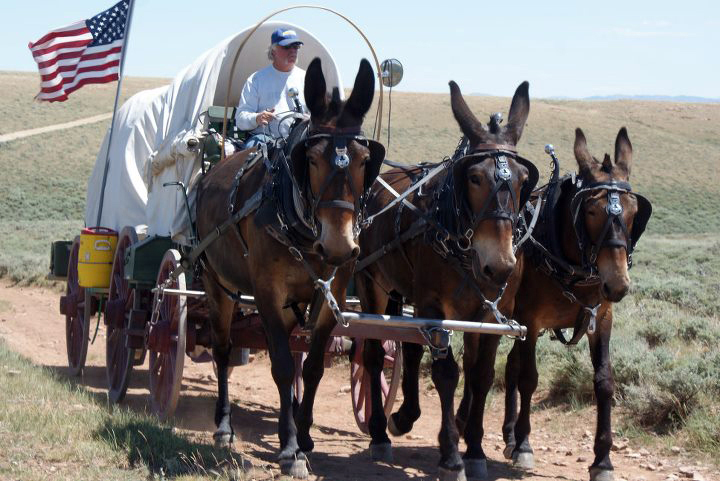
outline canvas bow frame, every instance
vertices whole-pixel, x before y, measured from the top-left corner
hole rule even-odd
[[[224,106],[223,125],[222,134],[223,140],[227,135],[227,120],[232,81],[239,56],[248,41],[257,30],[268,20],[281,13],[291,10],[303,8],[321,10],[329,12],[341,18],[350,24],[361,36],[369,48],[373,57],[376,67],[379,82],[380,96],[379,98],[374,129],[375,141],[380,140],[382,118],[383,92],[382,74],[379,60],[370,41],[358,26],[347,17],[332,9],[325,7],[313,5],[297,5],[288,7],[275,11],[264,18],[249,32],[240,45],[234,57],[230,71],[227,91]],[[224,147],[221,151],[221,162],[226,158]]]

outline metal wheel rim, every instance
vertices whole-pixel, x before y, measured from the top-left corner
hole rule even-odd
[[[158,323],[162,320],[169,320],[171,324],[170,334],[171,338],[169,353],[161,353],[149,348],[149,373],[151,402],[153,411],[163,420],[170,418],[174,414],[179,397],[182,381],[186,340],[187,300],[186,296],[172,296],[166,295],[159,307]],[[180,255],[177,250],[171,249],[165,255],[161,264],[157,280],[158,285],[164,282],[172,271],[179,265]],[[179,275],[177,281],[171,284],[171,288],[186,289],[186,279],[184,273]],[[156,292],[153,303],[153,310],[158,300],[158,294]]]
[[[124,261],[127,248],[136,243],[138,239],[134,229],[126,227],[121,233],[113,261],[108,298],[108,305],[114,298],[125,298],[125,328],[117,328],[109,324],[107,325],[106,340],[106,375],[109,399],[113,403],[118,403],[125,397],[133,366],[133,360],[135,356],[135,349],[126,348],[127,313],[133,308],[135,290],[130,288],[129,283],[124,278]]]
[[[70,313],[66,314],[65,318],[66,338],[66,350],[69,367],[72,375],[78,376],[82,371],[84,367],[86,359],[89,339],[89,322],[85,322],[84,306],[85,304],[85,289],[79,286],[78,273],[79,241],[77,237],[73,244],[70,257],[68,262],[66,292],[66,296],[70,296],[75,297],[77,309],[74,315]]]

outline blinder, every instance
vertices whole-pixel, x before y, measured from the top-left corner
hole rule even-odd
[[[620,196],[625,193],[632,193],[632,188],[628,182],[620,182],[613,181],[594,183],[580,189],[573,197],[571,201],[571,210],[574,228],[580,244],[584,264],[592,268],[601,247],[622,247],[626,249],[629,267],[632,267],[632,253],[636,244],[646,227],[652,212],[652,206],[648,199],[641,195],[633,193],[637,200],[638,210],[634,217],[632,230],[629,232],[622,216],[623,208],[620,202]],[[606,208],[607,219],[598,239],[589,239],[581,213],[582,204],[589,195],[599,190],[607,190],[608,204]],[[617,224],[625,235],[625,239],[607,238],[613,224]],[[591,251],[589,263],[586,254],[586,247],[590,247]]]
[[[631,247],[634,248],[638,240],[645,230],[650,217],[652,213],[652,206],[649,200],[643,196],[635,193],[638,205],[638,210],[633,221],[633,226],[631,230]]]

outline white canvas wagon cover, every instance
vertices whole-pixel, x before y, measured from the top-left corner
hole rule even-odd
[[[321,57],[324,72],[329,90],[336,86],[342,91],[341,79],[334,62],[327,49],[311,34],[300,27],[283,22],[266,22],[254,33],[242,50],[232,80],[230,75],[233,59],[242,42],[251,31],[252,26],[227,39],[208,51],[177,75],[170,85],[140,92],[128,99],[117,112],[109,155],[109,168],[100,225],[118,230],[126,226],[147,225],[147,233],[168,236],[181,243],[187,242],[190,224],[183,194],[175,187],[163,187],[163,183],[180,181],[188,188],[191,207],[194,213],[194,186],[200,172],[200,150],[187,150],[187,139],[199,135],[201,128],[201,115],[210,105],[225,105],[228,82],[232,82],[228,106],[233,107],[237,105],[245,81],[253,72],[268,65],[267,50],[272,31],[283,26],[296,30],[304,45],[299,55],[298,66],[305,69],[314,57]],[[94,168],[88,183],[85,222],[86,226],[96,226],[110,130],[108,130],[98,154]]]

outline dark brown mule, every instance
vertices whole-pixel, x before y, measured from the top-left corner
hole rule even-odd
[[[309,432],[316,389],[322,376],[325,347],[336,320],[324,301],[312,333],[310,350],[303,369],[304,394],[294,418],[292,391],[294,364],[288,337],[299,320],[291,306],[303,310],[312,300],[317,279],[326,280],[338,269],[331,289],[343,308],[346,288],[352,269],[352,262],[360,252],[356,239],[363,206],[364,192],[378,173],[384,154],[384,147],[361,136],[360,127],[373,99],[375,82],[373,70],[365,59],[361,62],[352,93],[346,102],[341,101],[337,88],[329,98],[319,58],[309,65],[305,81],[305,97],[311,116],[306,135],[293,149],[290,163],[283,156],[268,169],[264,162],[256,162],[234,182],[250,154],[244,150],[212,169],[202,181],[197,200],[197,225],[200,238],[204,238],[230,217],[228,203],[238,211],[263,188],[264,196],[260,206],[206,249],[203,280],[208,297],[212,326],[213,356],[217,366],[219,395],[215,411],[216,441],[224,444],[232,441],[231,408],[228,396],[227,369],[231,347],[230,330],[235,304],[227,292],[253,294],[265,330],[272,366],[272,375],[280,395],[279,434],[281,451],[279,457],[282,472],[296,477],[307,477],[306,454],[314,448]]]
[[[465,156],[447,161],[446,170],[406,198],[415,208],[398,205],[376,218],[360,237],[361,249],[366,256],[392,244],[405,233],[410,232],[409,238],[355,275],[363,311],[400,315],[402,301],[413,304],[419,317],[479,320],[487,313],[483,298],[495,299],[515,268],[516,260],[513,247],[513,233],[518,212],[537,182],[537,168],[514,152],[529,113],[528,82],[521,83],[513,97],[507,125],[501,128],[499,118],[494,115],[487,128],[471,113],[456,83],[450,82],[452,111],[470,146]],[[439,435],[440,451],[439,471],[441,479],[464,479],[466,469],[475,473],[486,469],[474,463],[476,446],[469,446],[465,466],[458,451],[459,434],[455,426],[453,399],[459,373],[451,348],[444,357],[437,357],[432,364],[432,378],[439,393],[442,410],[442,424]],[[380,341],[366,340],[363,362],[371,378],[372,413],[369,423],[373,459],[386,461],[391,459],[390,441],[385,431],[387,424],[382,404],[380,381],[384,352]],[[408,432],[420,415],[418,395],[418,377],[423,348],[418,344],[403,343],[403,404],[390,420],[390,432],[397,435]],[[408,190],[422,169],[391,169],[380,177],[400,193]],[[368,214],[377,213],[396,198],[376,180],[367,204]],[[500,308],[510,313],[513,306],[502,304]],[[506,297],[512,302],[514,292],[509,292]]]
[[[506,444],[505,455],[521,467],[530,469],[534,464],[533,453],[529,443],[531,398],[538,381],[535,353],[537,338],[543,329],[575,328],[574,336],[569,342],[559,330],[556,335],[564,342],[574,344],[587,332],[594,371],[594,387],[597,404],[597,423],[594,449],[595,459],[590,469],[590,480],[595,481],[611,480],[613,468],[609,458],[611,444],[611,406],[614,388],[609,352],[609,344],[612,325],[612,304],[621,300],[627,294],[630,284],[628,269],[631,264],[632,249],[645,228],[651,212],[650,204],[646,199],[631,192],[629,181],[632,158],[632,148],[626,129],[622,128],[617,135],[614,163],[606,153],[602,163],[589,154],[583,132],[577,128],[574,150],[579,168],[577,182],[570,175],[550,183],[540,191],[547,203],[534,234],[536,242],[526,244],[525,265],[520,287],[517,291],[514,318],[528,327],[527,340],[516,342],[507,359],[506,372],[506,406],[503,433]],[[467,415],[468,393],[466,393],[457,416],[461,425]],[[517,398],[518,390],[520,394],[520,410],[518,415]],[[480,404],[484,404],[485,396],[481,397]]]

